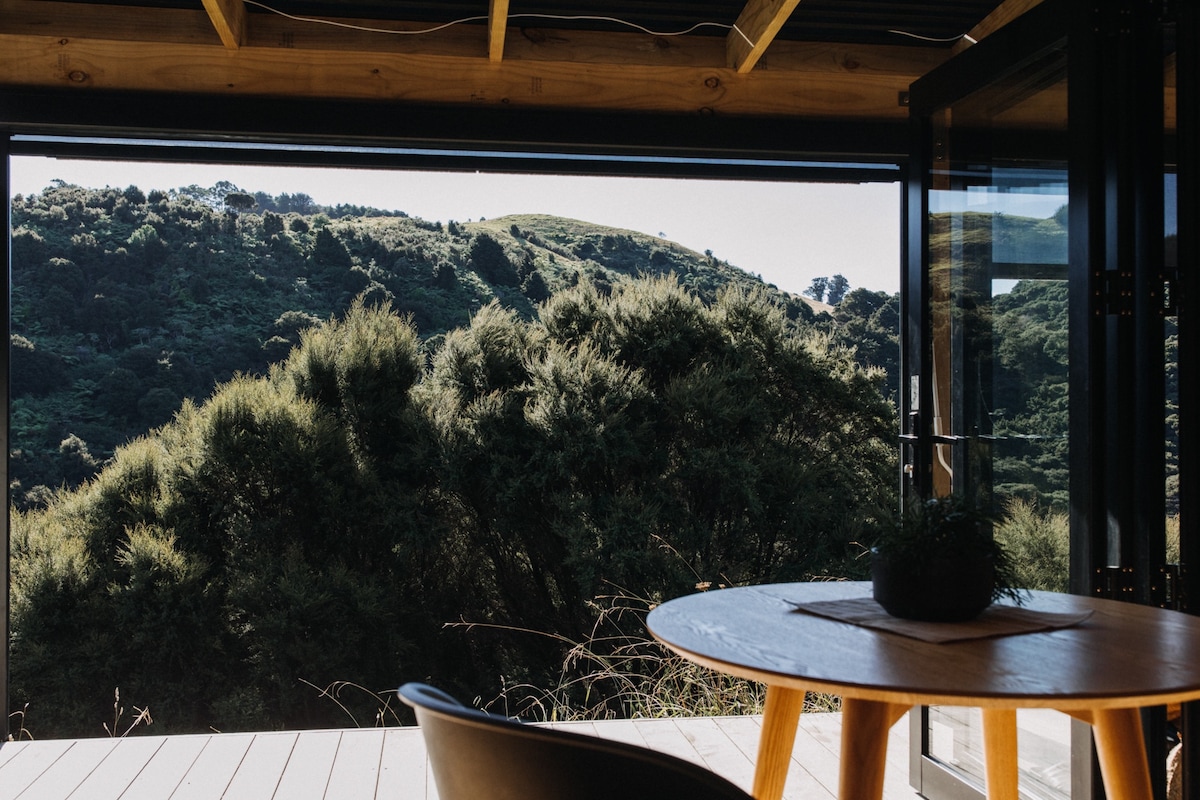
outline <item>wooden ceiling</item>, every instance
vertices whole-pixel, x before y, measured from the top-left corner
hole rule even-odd
[[[409,3],[402,0],[262,0],[129,0],[123,3],[52,0],[0,0],[0,88],[103,90],[259,98],[382,101],[394,104],[702,114],[823,120],[895,121],[905,119],[904,94],[913,80],[1039,2],[1035,0],[891,0],[713,0],[706,2],[524,2],[504,0]]]

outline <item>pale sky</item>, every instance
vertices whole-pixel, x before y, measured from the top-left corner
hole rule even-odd
[[[795,294],[803,293],[813,278],[844,274],[851,287],[893,292],[899,289],[900,188],[897,183],[833,184],[677,179],[556,176],[224,165],[111,162],[24,157],[11,158],[11,195],[38,193],[56,179],[91,188],[139,186],[143,191],[172,189],[193,184],[209,187],[225,179],[250,192],[306,194],[322,205],[353,204],[399,211],[431,221],[491,219],[511,214],[545,213],[662,236],[699,252],[711,250],[714,256]]]

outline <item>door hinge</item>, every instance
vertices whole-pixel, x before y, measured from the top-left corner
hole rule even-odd
[[[1104,272],[1104,305],[1106,314],[1120,316],[1132,316],[1134,312],[1134,286],[1133,273],[1125,270],[1110,270]]]
[[[1107,566],[1096,569],[1096,579],[1093,585],[1095,595],[1102,598],[1124,601],[1131,601],[1135,598],[1136,585],[1134,569],[1129,567]]]
[[[1162,306],[1162,313],[1164,317],[1172,317],[1178,315],[1178,269],[1170,269],[1164,271],[1163,275]]]
[[[1187,606],[1186,593],[1182,590],[1185,584],[1182,579],[1186,571],[1182,564],[1166,564],[1160,566],[1153,576],[1150,588],[1151,594],[1151,604],[1167,609],[1185,611]]]
[[[1186,574],[1186,568],[1180,564],[1163,564],[1153,571],[1149,588],[1149,604],[1167,609],[1184,611],[1188,610],[1183,578]],[[1136,569],[1129,567],[1107,566],[1096,570],[1096,579],[1094,585],[1094,596],[1122,601],[1135,601],[1137,589]]]

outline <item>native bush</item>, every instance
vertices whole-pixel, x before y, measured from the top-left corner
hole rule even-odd
[[[995,531],[996,538],[1008,551],[1017,573],[1016,584],[1024,588],[1061,592],[1068,591],[1069,563],[1069,522],[1067,513],[1041,509],[1029,500],[1015,499],[1006,503],[1004,518]]]
[[[305,329],[291,354],[264,376],[236,375],[200,405],[186,400],[169,424],[121,448],[90,483],[55,494],[45,509],[13,516],[13,686],[43,734],[84,734],[104,720],[116,685],[128,703],[151,708],[159,731],[346,725],[339,709],[314,688],[346,680],[374,691],[432,676],[459,694],[495,695],[498,680],[553,686],[561,679],[564,645],[608,625],[593,599],[617,585],[653,602],[691,590],[698,582],[744,583],[854,573],[853,544],[894,505],[894,412],[878,391],[879,380],[827,337],[799,331],[761,294],[727,290],[709,307],[669,278],[618,285],[606,296],[585,283],[551,297],[534,321],[490,303],[427,352],[412,325],[386,306],[354,302],[344,316]],[[442,629],[462,619],[487,626]],[[351,709],[359,720],[372,716],[366,705]]]

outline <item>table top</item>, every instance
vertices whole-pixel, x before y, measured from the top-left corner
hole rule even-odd
[[[792,604],[870,596],[871,583],[834,581],[737,587],[683,596],[656,607],[646,618],[651,635],[685,657],[723,672],[772,684],[892,703],[1055,708],[1063,711],[1145,706],[1200,698],[1200,617],[1141,605],[1048,592],[1031,592],[1025,608],[1053,612],[1093,612],[1079,625],[1049,631],[945,643],[933,643],[796,611]]]

